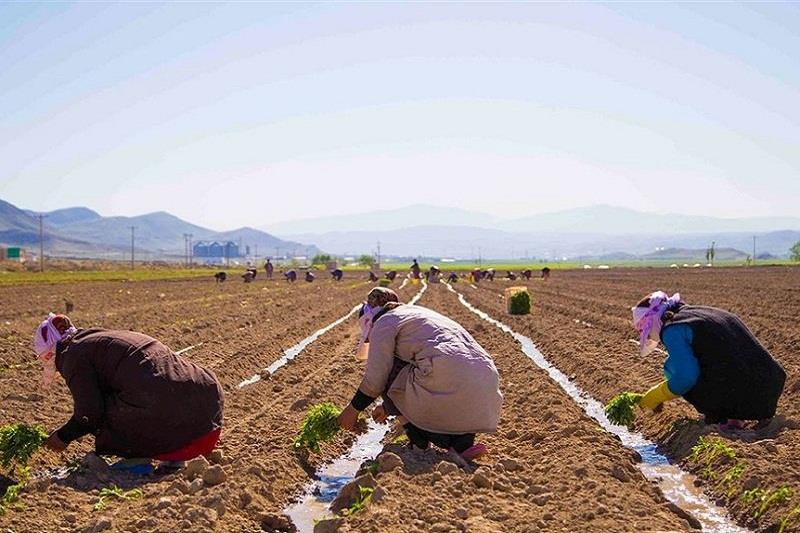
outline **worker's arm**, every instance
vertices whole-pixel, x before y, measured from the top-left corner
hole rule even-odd
[[[388,378],[394,364],[395,344],[397,333],[397,322],[392,315],[382,317],[374,323],[369,338],[369,349],[365,374],[359,387],[359,392],[369,398],[374,399],[381,395],[388,385]]]
[[[100,390],[96,372],[89,358],[83,353],[69,353],[65,358],[62,373],[73,397],[73,414],[69,421],[56,431],[58,437],[65,445],[97,430],[100,426],[103,416],[104,406],[102,394]]]
[[[678,324],[665,328],[661,336],[668,353],[668,357],[664,365],[664,372],[666,379],[646,392],[640,403],[641,406],[653,410],[663,403],[683,395],[693,388],[699,377],[699,365],[693,351],[691,343],[693,334],[691,329],[688,325]]]
[[[395,322],[390,320],[385,317],[374,324],[369,337],[369,347],[366,372],[359,387],[350,403],[343,411],[339,418],[339,423],[342,428],[350,430],[355,426],[359,412],[367,408],[386,389],[388,378],[394,363],[395,341],[397,331]]]
[[[670,390],[678,395],[683,395],[690,391],[698,381],[700,373],[699,364],[692,346],[693,332],[690,326],[682,324],[665,327],[662,334],[662,340],[668,352],[668,357],[664,365],[664,373],[668,381]]]

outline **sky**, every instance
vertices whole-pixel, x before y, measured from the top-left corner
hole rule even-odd
[[[324,3],[0,3],[0,198],[23,208],[43,211],[85,205],[105,215],[134,215],[163,210],[200,225],[221,230],[317,216],[354,213],[421,203],[466,208],[508,218],[601,203],[644,210],[729,217],[797,215],[800,196],[800,4],[667,3]]]

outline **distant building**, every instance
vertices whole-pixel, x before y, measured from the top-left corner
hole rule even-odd
[[[193,256],[198,259],[207,263],[221,263],[226,259],[237,258],[241,257],[239,247],[237,243],[232,241],[223,242],[213,241],[197,241],[193,246]]]

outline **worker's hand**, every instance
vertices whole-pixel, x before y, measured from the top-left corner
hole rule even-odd
[[[655,410],[665,402],[678,397],[670,391],[666,380],[660,383],[646,392],[642,398],[639,405],[644,408],[648,409]]]
[[[352,431],[358,419],[359,413],[352,405],[348,404],[348,405],[342,412],[338,418],[338,421],[341,428],[347,430]]]
[[[58,452],[62,452],[69,446],[65,443],[58,437],[57,432],[53,431],[50,435],[45,441],[43,445],[50,449]]]
[[[375,407],[372,412],[372,417],[375,422],[380,423],[384,423],[387,417],[384,406],[382,404]]]

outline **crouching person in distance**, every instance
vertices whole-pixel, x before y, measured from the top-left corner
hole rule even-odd
[[[745,420],[759,420],[759,426],[767,425],[775,413],[779,397],[782,393],[786,377],[784,369],[759,342],[742,321],[730,312],[712,307],[687,305],[681,299],[679,293],[670,297],[658,290],[642,300],[632,309],[634,326],[640,333],[640,353],[645,356],[654,349],[660,340],[667,349],[668,356],[664,365],[665,380],[648,391],[639,404],[646,408],[655,409],[664,402],[681,396],[703,414],[707,424],[720,424],[720,430],[742,429]]]
[[[96,453],[144,460],[129,465],[148,464],[150,459],[169,462],[167,466],[180,467],[180,462],[211,453],[219,441],[223,417],[223,391],[214,373],[176,354],[159,341],[141,333],[94,328],[77,330],[67,316],[50,314],[34,332],[34,348],[43,366],[43,382],[47,388],[59,372],[65,380],[74,400],[73,416],[62,427],[52,433],[44,444],[55,451],[63,451],[72,442],[88,434],[94,434]]]
[[[467,461],[486,452],[485,445],[475,443],[476,433],[496,431],[502,402],[498,372],[489,354],[455,321],[424,307],[400,304],[396,293],[390,289],[378,287],[370,291],[359,318],[362,334],[359,350],[366,344],[367,359],[365,375],[351,402],[344,410],[339,419],[341,427],[348,430],[354,427],[360,411],[364,410],[380,395],[384,403],[373,410],[373,419],[382,423],[388,415],[398,416],[413,447],[425,449],[431,444],[454,451]]]

